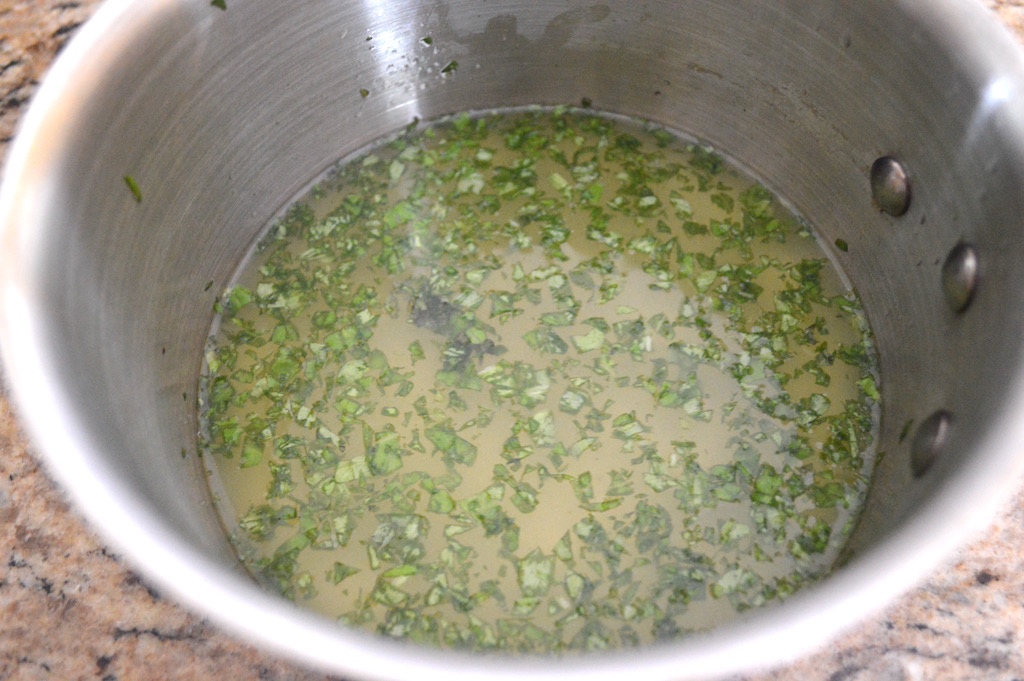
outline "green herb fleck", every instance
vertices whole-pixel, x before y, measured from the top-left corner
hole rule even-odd
[[[910,432],[913,426],[914,419],[908,419],[903,425],[899,434],[898,441],[901,443],[906,439]]]
[[[359,572],[359,569],[351,567],[340,562],[335,562],[332,569],[328,571],[327,576],[328,580],[333,584],[337,585],[349,577]]]
[[[142,194],[139,186],[135,179],[130,175],[125,175],[123,178],[132,195],[137,203],[142,203]]]

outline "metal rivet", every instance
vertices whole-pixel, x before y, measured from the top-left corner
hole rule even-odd
[[[950,413],[940,409],[927,418],[918,428],[911,445],[911,471],[915,478],[921,477],[929,470],[940,453],[947,443],[952,422],[952,417]]]
[[[975,249],[968,244],[960,243],[951,250],[943,265],[941,274],[943,290],[950,308],[955,312],[961,312],[967,308],[971,301],[978,284],[979,272],[979,261]]]
[[[891,215],[897,217],[902,215],[908,210],[911,197],[911,191],[909,175],[903,165],[891,157],[886,156],[878,159],[873,163],[870,172],[871,189],[874,202],[878,209]]]

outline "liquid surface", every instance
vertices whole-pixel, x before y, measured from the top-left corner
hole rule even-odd
[[[216,499],[243,562],[268,587],[352,626],[441,646],[525,652],[556,652],[634,646],[703,630],[780,599],[827,573],[857,515],[870,473],[878,396],[873,351],[861,308],[809,231],[770,195],[707,150],[637,123],[562,110],[464,116],[405,134],[339,167],[273,226],[234,287],[225,293],[204,376],[202,440]]]

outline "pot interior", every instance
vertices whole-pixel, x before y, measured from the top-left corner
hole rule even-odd
[[[336,160],[411,123],[455,112],[521,106],[587,103],[599,110],[646,119],[710,144],[750,171],[815,226],[824,244],[845,243],[831,253],[862,299],[880,352],[883,414],[876,471],[869,498],[844,560],[852,564],[900,534],[911,520],[939,503],[973,503],[948,494],[976,466],[996,464],[986,448],[1016,397],[1024,313],[1024,242],[1015,234],[1023,212],[1024,142],[1018,111],[1023,80],[1016,51],[979,13],[943,4],[945,15],[918,2],[605,2],[317,2],[229,1],[225,12],[207,2],[112,2],[67,58],[37,108],[10,211],[21,257],[14,276],[27,293],[35,346],[91,468],[111,484],[105,494],[142,512],[157,534],[188,546],[193,559],[229,572],[238,569],[212,504],[195,446],[197,379],[217,297],[269,220]],[[875,160],[895,158],[910,177],[910,207],[899,217],[880,210],[868,179]],[[980,276],[967,304],[958,310],[956,268],[946,260],[961,243],[972,247]],[[130,175],[142,200],[125,187]]]

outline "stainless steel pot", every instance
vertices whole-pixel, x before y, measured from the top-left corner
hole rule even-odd
[[[0,200],[0,333],[6,377],[45,459],[92,521],[157,585],[242,636],[323,669],[363,678],[697,678],[783,660],[810,650],[905,589],[983,521],[1017,478],[1024,452],[1024,144],[1024,58],[981,7],[953,0],[821,0],[475,1],[229,0],[225,11],[205,0],[110,0],[69,45],[38,94],[11,153]],[[849,244],[834,254],[863,298],[880,348],[884,405],[880,461],[868,504],[843,566],[824,583],[727,628],[643,651],[560,659],[508,660],[420,649],[348,631],[258,589],[241,571],[216,519],[195,450],[197,376],[214,300],[267,220],[335,159],[413,121],[456,111],[528,104],[578,103],[586,99],[596,108],[653,120],[718,146],[765,181],[819,228],[825,242]]]

